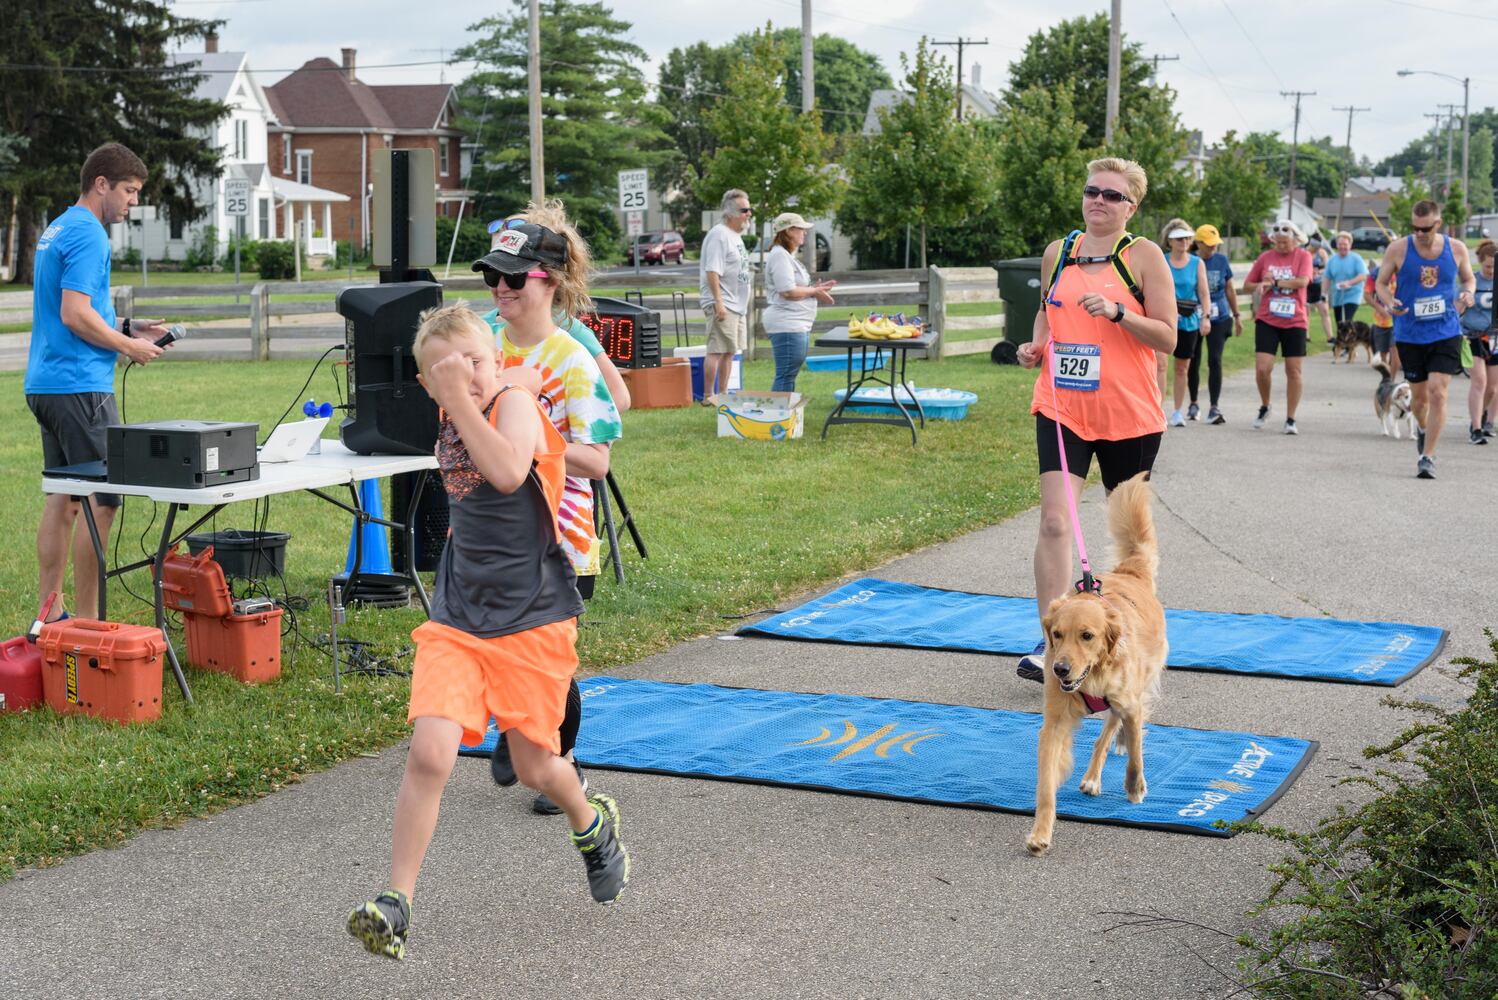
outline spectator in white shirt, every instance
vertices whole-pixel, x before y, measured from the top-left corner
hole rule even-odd
[[[765,265],[765,285],[768,304],[763,315],[763,323],[772,343],[775,367],[772,391],[794,392],[798,374],[807,354],[810,332],[816,317],[817,303],[833,305],[830,289],[837,283],[831,280],[814,283],[797,256],[813,225],[795,213],[786,212],[776,217],[773,224],[774,240]]]
[[[747,318],[750,296],[749,258],[740,234],[749,226],[752,210],[748,196],[743,190],[731,189],[721,199],[722,220],[707,233],[702,244],[700,270],[700,302],[707,319],[707,339],[703,369],[703,405],[715,405],[717,393],[728,390],[734,356],[747,347]]]

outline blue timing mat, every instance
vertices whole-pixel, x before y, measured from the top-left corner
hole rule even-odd
[[[1300,679],[1397,686],[1434,660],[1447,638],[1445,629],[1405,624],[1167,609],[1169,667]],[[792,610],[740,628],[738,633],[802,640],[1020,655],[1029,652],[1041,638],[1033,600],[944,590],[865,577]]]
[[[586,707],[575,756],[590,767],[739,781],[1020,813],[1033,813],[1039,714],[941,704],[598,677],[579,681]],[[1089,797],[1077,789],[1102,723],[1094,716],[1080,724],[1074,750],[1077,767],[1058,793],[1059,817],[1222,837],[1233,835],[1213,824],[1260,816],[1295,780],[1318,746],[1312,741],[1147,724],[1144,738],[1147,797],[1142,804],[1129,803],[1122,788],[1126,758],[1110,755],[1103,771],[1103,794]],[[492,727],[483,744],[462,750],[467,755],[488,755],[497,736]]]

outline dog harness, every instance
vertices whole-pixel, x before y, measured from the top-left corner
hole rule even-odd
[[[1083,577],[1074,584],[1077,593],[1093,593],[1106,603],[1102,596],[1101,581],[1093,577],[1089,567],[1084,568]],[[1089,694],[1079,689],[1075,693],[1080,697],[1087,709],[1089,714],[1096,714],[1112,709],[1106,698]],[[1083,560],[1084,567],[1086,567],[1085,554]]]

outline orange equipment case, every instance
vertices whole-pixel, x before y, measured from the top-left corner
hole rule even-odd
[[[46,702],[58,712],[89,714],[119,722],[155,721],[161,716],[164,638],[157,628],[85,619],[69,619],[44,625],[37,643],[44,657],[43,685]]]
[[[281,623],[284,609],[278,608],[267,612],[217,617],[185,613],[188,659],[195,667],[229,674],[243,683],[261,683],[277,679],[281,670]]]
[[[224,616],[232,613],[232,597],[223,569],[213,558],[213,549],[210,545],[195,557],[181,554],[175,546],[163,561],[162,585],[164,606],[170,609],[193,615]]]

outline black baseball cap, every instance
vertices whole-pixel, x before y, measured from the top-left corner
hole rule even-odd
[[[567,240],[562,236],[542,226],[516,219],[509,221],[495,233],[493,248],[488,254],[473,263],[472,271],[494,270],[506,274],[525,273],[537,264],[559,269],[565,267],[569,257]]]

